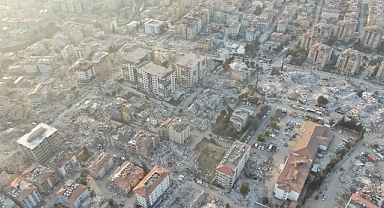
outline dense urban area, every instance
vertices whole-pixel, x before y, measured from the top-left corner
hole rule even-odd
[[[100,208],[114,207],[173,208],[238,208],[242,207],[269,208],[384,208],[384,146],[383,137],[384,101],[384,0],[91,0],[0,0],[0,208],[7,208]]]

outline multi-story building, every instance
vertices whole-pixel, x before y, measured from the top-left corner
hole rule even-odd
[[[90,197],[90,193],[87,186],[82,185],[77,183],[73,180],[69,179],[64,185],[56,194],[57,195],[59,199],[59,203],[65,207],[70,208],[79,208],[84,201],[89,197]]]
[[[167,118],[162,124],[159,130],[159,135],[161,138],[168,139],[176,143],[183,144],[185,140],[191,136],[190,129],[190,124],[189,120],[185,117],[176,117],[174,118]]]
[[[56,49],[62,49],[68,45],[70,44],[70,42],[69,38],[62,33],[57,33],[56,35],[51,38],[51,43],[53,48]]]
[[[20,178],[16,178],[7,186],[3,189],[7,196],[12,197],[12,198],[17,200],[18,201],[22,204],[24,208],[35,208],[42,200],[42,198],[37,188],[33,185],[27,182]]]
[[[336,26],[335,35],[337,38],[337,40],[342,41],[346,43],[350,41],[351,41],[354,36],[355,31],[357,26],[357,23],[345,20],[341,20],[339,21],[338,21]]]
[[[310,47],[307,59],[307,61],[311,63],[317,67],[318,69],[322,69],[329,61],[332,54],[332,49],[330,46],[323,44],[316,44]]]
[[[74,52],[78,60],[79,59],[88,59],[90,54],[91,54],[91,50],[90,45],[85,43],[82,43],[80,44],[76,47],[74,48]]]
[[[133,190],[137,202],[140,206],[144,208],[155,207],[156,203],[158,200],[170,186],[170,171],[162,167],[156,166],[143,178],[143,179]]]
[[[361,45],[370,49],[373,50],[377,48],[381,41],[381,39],[383,35],[383,29],[377,26],[366,26],[364,29],[364,33],[362,38],[361,39],[360,43]]]
[[[164,22],[159,20],[154,20],[152,19],[144,23],[145,31],[145,33],[150,34],[161,34],[163,32]]]
[[[78,59],[74,65],[73,64],[72,69],[75,73],[79,84],[88,84],[92,82],[96,76],[96,72],[94,63],[91,61],[84,59]]]
[[[376,78],[383,80],[384,76],[384,64],[381,64],[376,75]]]
[[[243,130],[246,126],[247,125],[250,114],[249,112],[241,110],[235,110],[230,118],[230,122],[235,129],[239,132]]]
[[[122,194],[126,195],[130,194],[130,193],[133,189],[140,181],[144,176],[144,171],[143,169],[139,167],[134,165],[128,161],[126,161],[117,169],[115,171],[109,178],[108,180],[110,184],[117,188]]]
[[[13,208],[17,207],[13,201],[11,200],[9,196],[3,195],[1,192],[0,194],[0,206],[3,208]]]
[[[273,16],[271,14],[267,13],[262,13],[262,14],[256,17],[255,20],[256,23],[255,24],[258,30],[259,30],[264,33],[265,32],[268,30],[271,25],[273,20]]]
[[[8,97],[6,96],[1,96],[0,94],[0,116],[6,116],[8,112],[11,108],[12,106],[10,101]]]
[[[37,125],[28,133],[19,138],[17,141],[19,148],[26,159],[31,162],[37,162],[43,164],[54,154],[58,152],[63,143],[63,139],[57,129],[46,124],[41,123]]]
[[[208,51],[213,49],[215,44],[214,45],[214,40],[206,39],[204,40],[199,40],[199,42],[197,44],[197,48],[203,50]]]
[[[59,178],[55,170],[49,170],[48,168],[37,163],[34,163],[24,171],[21,175],[24,179],[25,180],[33,184],[38,188],[39,192],[48,195],[54,186],[59,182]]]
[[[229,26],[228,30],[228,34],[233,37],[237,36],[238,35],[240,31],[241,23],[237,21],[232,21],[232,22]]]
[[[159,135],[155,134],[141,130],[137,132],[136,131],[132,139],[127,143],[127,147],[126,147],[129,153],[132,154],[144,157],[146,158],[152,155],[153,150],[156,146],[159,140]]]
[[[123,73],[125,79],[133,83],[137,83],[137,66],[145,61],[150,61],[153,57],[154,51],[150,50],[139,47],[137,48],[131,48],[133,49],[126,48],[125,52],[122,56],[121,65]]]
[[[113,166],[114,162],[113,156],[109,154],[106,152],[102,152],[92,164],[88,166],[88,169],[91,175],[95,178],[100,179],[106,174],[110,171]]]
[[[331,24],[328,24],[324,22],[319,22],[321,23],[315,24],[312,28],[311,33],[314,37],[315,36],[321,37],[322,41],[326,41],[327,40],[331,37],[333,30],[333,28]]]
[[[23,63],[25,70],[26,73],[29,74],[35,74],[39,72],[39,70],[37,66],[37,63],[40,58],[39,56],[32,56],[30,57]]]
[[[361,52],[354,50],[346,50],[341,53],[340,53],[335,67],[341,71],[350,75],[353,75],[358,71],[363,59],[363,55],[364,56]]]
[[[175,26],[175,34],[180,35],[180,38],[190,40],[194,40],[198,35],[201,31],[202,27],[201,19],[200,18],[196,18],[190,15],[186,15],[188,16],[184,16]]]
[[[200,55],[194,54],[186,54],[184,58],[176,63],[175,67],[176,69],[176,82],[182,87],[193,87],[203,78],[204,78],[207,73],[208,69],[210,66],[208,62],[210,61],[204,57]]]
[[[225,190],[229,192],[239,176],[249,158],[251,146],[245,143],[239,141],[235,141],[232,145],[219,164],[216,168],[216,179],[215,177],[216,182],[225,188]]]
[[[321,16],[321,18],[324,19],[329,19],[338,20],[340,15],[340,10],[335,8],[331,8],[325,7],[322,9]]]
[[[277,24],[277,32],[281,33],[285,33],[286,30],[288,26],[288,21],[286,20],[279,20]]]
[[[140,89],[148,93],[156,95],[161,97],[166,98],[172,95],[175,91],[175,70],[165,68],[165,67],[155,64],[151,62],[145,62],[137,66],[137,83]]]
[[[70,44],[66,46],[61,50],[61,55],[65,61],[66,60],[67,60],[73,56],[74,52],[74,46],[71,44]]]
[[[60,162],[56,163],[53,165],[56,169],[58,173],[62,178],[66,179],[71,178],[73,173],[75,173],[75,171],[74,171],[76,167],[80,167],[76,157],[77,156],[72,153],[69,152],[63,156],[61,160],[60,158]]]
[[[245,34],[245,40],[249,42],[253,42],[257,39],[258,33],[258,31],[256,27],[248,27],[247,29],[246,27]]]
[[[283,168],[279,170],[280,174],[276,182],[274,190],[275,197],[279,199],[297,201],[300,195],[310,171],[314,159],[315,159],[318,149],[327,150],[329,144],[332,140],[334,136],[333,132],[324,126],[317,124],[313,122],[307,122],[304,128],[304,131],[294,147],[293,152],[289,154]]]
[[[107,75],[111,72],[113,65],[112,67],[112,62],[108,53],[106,52],[96,52],[93,57],[92,60],[92,61],[94,64],[96,72],[101,74],[103,75]]]
[[[39,83],[35,85],[28,94],[27,98],[29,102],[33,107],[37,107],[39,106],[47,100],[50,93],[50,84],[48,83]]]
[[[56,57],[52,56],[46,56],[42,57],[38,60],[37,64],[39,71],[43,74],[48,75],[53,72],[52,71],[56,69],[58,65],[57,66],[57,61]]]
[[[300,48],[302,48],[306,50],[309,50],[310,47],[317,44],[321,43],[321,38],[319,36],[315,36],[308,32],[304,34],[303,35],[302,39],[300,43]]]

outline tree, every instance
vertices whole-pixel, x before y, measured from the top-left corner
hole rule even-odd
[[[90,174],[89,170],[85,168],[85,170],[84,168],[81,172],[81,176],[80,174],[81,177],[86,177]]]
[[[268,130],[265,131],[265,136],[268,137],[270,137],[268,136],[272,133]]]
[[[225,206],[225,208],[230,208],[230,206],[228,202]]]
[[[271,128],[276,129],[277,129],[277,125],[276,121],[272,121],[270,125],[271,125]]]
[[[179,109],[179,113],[182,113],[183,111],[183,109]]]
[[[328,99],[326,98],[322,95],[318,97],[317,101],[318,105],[323,106],[327,105],[328,103]]]
[[[240,192],[243,196],[245,199],[246,194],[247,196],[250,190],[249,187],[249,183],[245,182],[244,181],[241,185]]]
[[[267,197],[263,197],[261,201],[262,204],[267,205],[269,204],[269,201]]]

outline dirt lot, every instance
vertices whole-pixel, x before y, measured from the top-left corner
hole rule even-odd
[[[200,177],[205,179],[209,181],[213,180],[213,179],[215,175],[215,169],[219,162],[221,161],[228,149],[223,147],[218,146],[212,143],[207,139],[203,139],[200,143],[197,144],[196,148],[199,152],[198,162],[201,167]]]

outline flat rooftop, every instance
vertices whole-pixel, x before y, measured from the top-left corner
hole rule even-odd
[[[147,64],[143,64],[139,69],[147,73],[158,76],[159,77],[163,78],[167,76],[173,72],[173,70],[172,69],[168,69],[162,66],[154,64],[155,63],[149,62]]]
[[[178,65],[188,68],[191,68],[197,65],[200,61],[204,60],[204,57],[200,55],[194,54],[186,54],[184,58],[177,62],[177,66]]]
[[[152,19],[150,20],[146,22],[145,21],[145,25],[158,26],[160,26],[165,23],[163,22],[165,21],[155,20]]]
[[[140,48],[133,49],[132,51],[126,51],[126,53],[123,53],[123,55],[122,60],[125,61],[132,63],[137,63],[151,51],[143,48],[138,47]]]
[[[44,140],[45,139],[53,134],[57,131],[57,129],[46,124],[42,123],[41,123],[36,126],[28,133],[24,135],[17,140],[17,143],[26,147],[26,148],[33,149],[43,142]]]
[[[216,169],[226,173],[226,174],[230,175],[234,175],[235,171],[241,160],[245,155],[247,151],[251,148],[251,146],[245,143],[239,141],[235,141],[227,152],[226,154]]]

